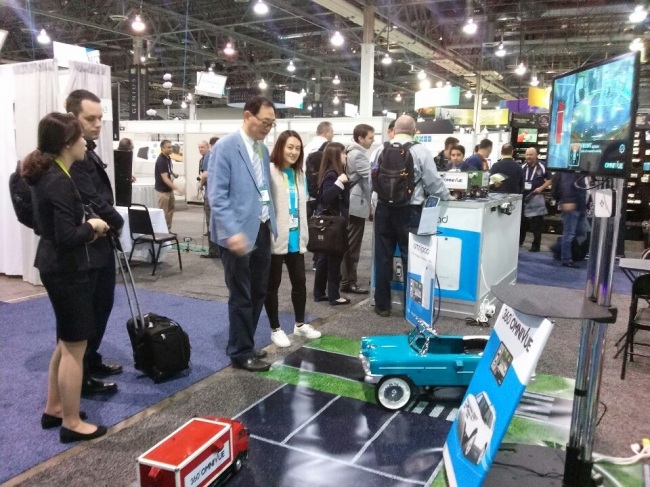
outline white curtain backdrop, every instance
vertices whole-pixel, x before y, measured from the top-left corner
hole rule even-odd
[[[70,61],[69,65],[68,78],[66,86],[63,92],[63,101],[71,91],[78,89],[85,89],[93,93],[103,100],[111,100],[111,78],[110,67],[100,64],[94,64],[74,61]],[[106,170],[114,190],[114,164],[112,140],[112,123],[105,114],[104,116],[100,138],[96,141],[97,146],[96,152],[107,166]],[[112,110],[112,106],[108,103],[108,110]]]
[[[2,92],[0,99],[0,117],[2,130],[0,130],[0,151],[2,155],[0,177],[0,239],[2,243],[0,253],[0,272],[9,275],[22,275],[24,280],[34,284],[41,284],[38,272],[33,266],[33,260],[39,239],[28,229],[18,223],[13,212],[8,190],[8,178],[15,169],[16,161],[23,158],[37,147],[37,127],[39,119],[53,111],[61,111],[58,102],[58,90],[57,69],[54,59],[27,63],[0,66],[0,85]]]

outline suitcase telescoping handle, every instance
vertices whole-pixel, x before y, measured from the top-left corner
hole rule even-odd
[[[108,237],[114,250],[119,269],[125,288],[128,303],[136,330],[146,328],[145,320],[142,314],[137,295],[133,275],[126,255],[117,236],[110,233]]]

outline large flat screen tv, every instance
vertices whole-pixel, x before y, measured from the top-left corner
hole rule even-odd
[[[637,105],[639,62],[639,53],[629,53],[594,64],[586,66],[554,78],[552,89],[547,166],[551,170],[623,177],[629,174],[631,164],[633,129]]]

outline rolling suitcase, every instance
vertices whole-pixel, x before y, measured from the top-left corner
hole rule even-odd
[[[119,241],[116,237],[111,237],[120,273],[124,282],[127,299],[132,318],[128,320],[126,325],[133,351],[135,368],[143,372],[157,383],[171,377],[177,373],[189,368],[190,362],[190,344],[188,335],[179,324],[169,318],[152,313],[142,314],[137,296],[133,277],[126,254],[122,251]]]

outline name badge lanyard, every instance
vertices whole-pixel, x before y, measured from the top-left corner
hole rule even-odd
[[[290,230],[294,230],[298,229],[299,225],[299,195],[298,188],[296,183],[295,170],[293,176],[293,189],[295,208],[294,206],[293,211],[291,207],[292,193],[291,187],[289,183],[289,178],[286,172],[283,172],[283,180],[286,187],[290,209],[289,207],[289,220],[290,224],[289,226]]]
[[[264,205],[270,205],[270,195],[268,189],[265,184],[264,180],[263,161],[263,152],[259,144],[256,151],[259,158],[262,171],[262,179],[261,186],[258,186],[258,190],[260,191],[261,197],[261,203]]]

